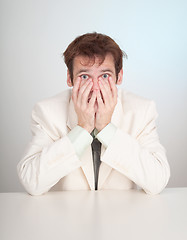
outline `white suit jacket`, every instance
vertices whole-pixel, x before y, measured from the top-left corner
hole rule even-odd
[[[33,195],[40,195],[50,190],[94,190],[94,175],[91,144],[84,152],[80,159],[76,154],[72,143],[66,134],[77,125],[77,117],[71,97],[71,88],[57,95],[48,99],[41,101],[34,106],[32,113],[32,119],[31,128],[33,136],[31,141],[27,148],[23,158],[18,164],[17,169],[20,180],[27,192]],[[156,194],[162,191],[168,182],[170,175],[170,169],[167,160],[164,147],[159,143],[158,135],[156,130],[155,121],[157,114],[154,102],[138,96],[124,90],[118,89],[118,100],[111,121],[117,128],[116,132],[107,149],[102,144],[101,157],[101,163],[99,173],[98,190],[111,189],[130,189],[138,186],[143,189],[147,193]]]

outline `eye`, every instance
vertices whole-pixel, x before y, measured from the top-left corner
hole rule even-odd
[[[109,78],[109,74],[106,74],[106,73],[102,75],[102,78],[105,79]]]
[[[82,81],[83,80],[87,80],[88,79],[88,75],[84,74],[82,75],[81,76]]]

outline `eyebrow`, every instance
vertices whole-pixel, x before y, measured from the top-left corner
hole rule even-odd
[[[76,74],[77,75],[84,72],[89,72],[89,70],[87,69],[83,69],[79,70]]]
[[[114,72],[112,70],[108,69],[104,69],[100,71],[103,72],[109,72],[114,74]]]
[[[84,72],[85,73],[89,73],[90,72],[89,69],[83,69],[79,70],[76,74],[76,75],[80,75],[79,74]],[[113,74],[115,73],[111,70],[109,69],[104,69],[100,71],[103,72],[109,72]]]

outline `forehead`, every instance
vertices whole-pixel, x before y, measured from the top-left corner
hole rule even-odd
[[[102,58],[98,56],[96,56],[92,58],[90,58],[86,56],[80,56],[82,55],[77,56],[74,58],[74,62],[73,64],[74,70],[87,66],[85,67],[90,68],[96,68],[100,69],[108,67],[106,68],[109,68],[114,69],[115,67],[114,63],[114,59],[112,55],[113,54],[106,54],[104,61],[101,63]]]

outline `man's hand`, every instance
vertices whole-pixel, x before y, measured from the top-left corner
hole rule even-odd
[[[98,108],[96,114],[96,120],[95,127],[96,127],[98,131],[100,131],[107,125],[111,122],[111,118],[115,107],[117,103],[117,88],[114,81],[110,76],[109,79],[104,80],[102,79],[98,81],[99,83],[100,91],[97,91],[97,98]],[[102,92],[102,97],[101,95]],[[101,94],[100,92],[101,90]]]
[[[89,101],[88,100],[89,95],[93,84],[91,79],[89,80],[81,80],[79,76],[75,81],[75,83],[72,92],[72,98],[74,105],[75,110],[77,114],[78,120],[78,125],[82,127],[88,131],[90,133],[91,133],[95,126],[95,114],[94,107],[96,99],[96,93],[94,90],[91,97]]]

